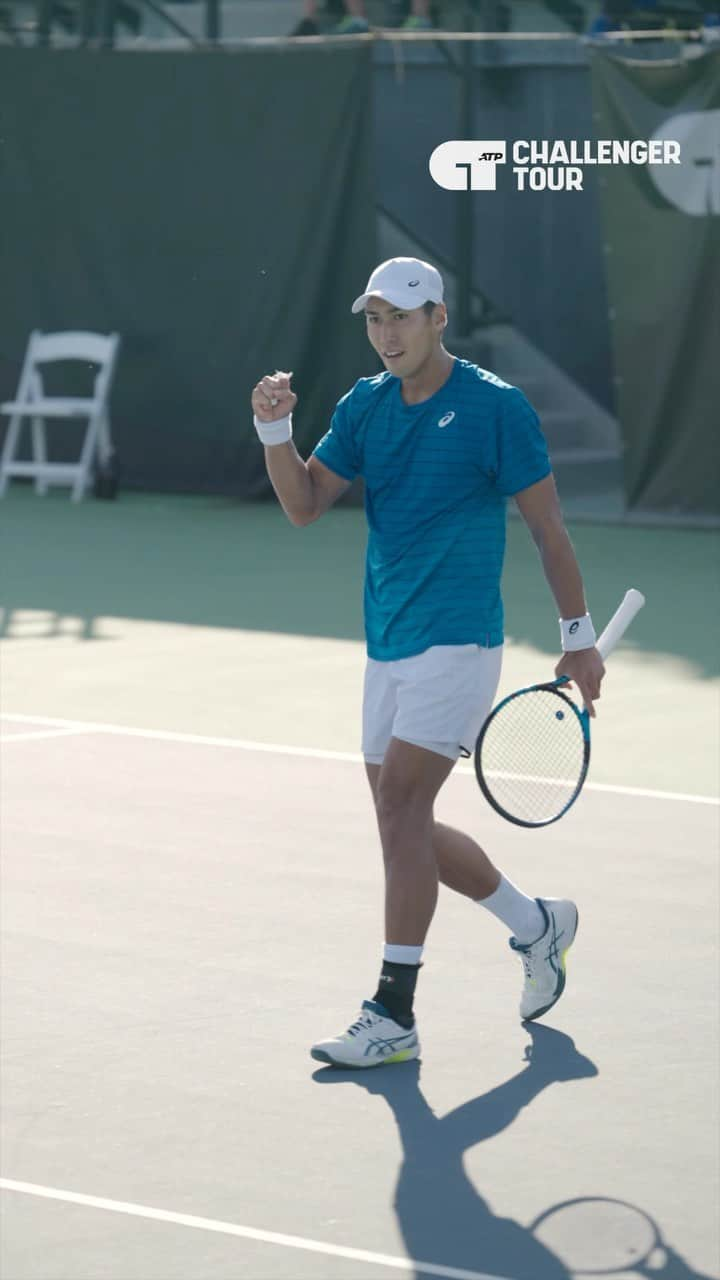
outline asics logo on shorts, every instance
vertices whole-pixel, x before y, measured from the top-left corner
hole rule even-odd
[[[455,416],[455,411],[450,411],[449,413],[445,414],[442,418],[438,420],[437,427],[443,428],[450,424],[454,420]]]

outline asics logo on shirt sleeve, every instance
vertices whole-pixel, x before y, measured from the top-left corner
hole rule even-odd
[[[450,424],[454,420],[455,416],[455,412],[451,411],[446,413],[442,418],[438,420],[437,427],[443,428]]]

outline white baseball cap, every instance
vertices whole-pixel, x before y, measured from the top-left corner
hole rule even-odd
[[[368,281],[365,292],[354,301],[351,310],[354,315],[363,310],[370,296],[377,296],[403,310],[414,310],[429,301],[437,303],[443,301],[444,289],[441,275],[431,264],[415,258],[399,257],[384,261],[373,271]]]

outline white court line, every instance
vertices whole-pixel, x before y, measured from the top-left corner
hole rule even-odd
[[[68,728],[66,729],[51,729],[43,731],[35,731],[24,733],[20,733],[0,734],[0,744],[12,742],[39,740],[71,736],[80,736],[87,731],[83,729]]]
[[[242,739],[138,728],[99,722],[78,721],[51,717],[8,713],[1,713],[0,720],[25,724],[48,725],[80,733],[98,733],[196,745],[218,746],[227,748],[353,763],[365,763],[362,754],[258,742]],[[667,801],[678,801],[718,807],[720,803],[719,797],[598,783],[587,782],[583,789],[588,791]],[[468,765],[457,765],[454,774],[475,777],[474,768]],[[531,780],[530,775],[519,775],[518,780]]]
[[[440,1277],[444,1280],[507,1280],[505,1278],[475,1271],[429,1263],[342,1246],[285,1234],[266,1231],[213,1219],[152,1208],[147,1206],[82,1194],[4,1178],[0,1178],[0,1187],[7,1190],[83,1206],[261,1242],[391,1268],[405,1272]]]

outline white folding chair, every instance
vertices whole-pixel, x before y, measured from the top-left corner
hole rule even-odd
[[[34,477],[37,494],[45,494],[49,484],[71,484],[73,501],[81,500],[92,481],[92,469],[96,453],[101,467],[107,465],[112,454],[112,445],[109,412],[109,395],[120,339],[117,333],[106,335],[80,331],[52,333],[33,332],[30,337],[15,400],[0,405],[0,412],[11,417],[0,460],[0,498],[4,495],[11,477]],[[92,397],[47,396],[44,391],[42,366],[53,362],[74,360],[97,366]],[[46,423],[47,419],[86,420],[87,424],[79,459],[76,463],[55,463],[48,461]],[[33,461],[18,461],[17,455],[23,421],[26,417],[31,420]]]

